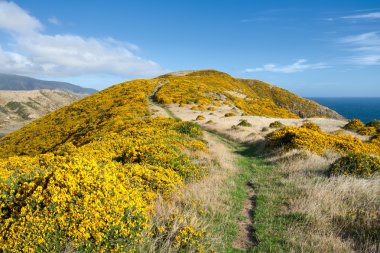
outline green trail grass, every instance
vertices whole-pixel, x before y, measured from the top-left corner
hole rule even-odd
[[[243,218],[241,212],[246,196],[246,186],[249,182],[253,185],[255,193],[254,202],[255,207],[253,220],[254,232],[251,236],[260,243],[244,252],[289,252],[291,250],[287,240],[287,226],[295,222],[304,222],[304,217],[300,214],[287,214],[288,201],[295,192],[295,187],[284,183],[283,176],[278,172],[276,167],[270,164],[257,153],[256,147],[242,145],[219,136],[220,140],[228,145],[237,155],[236,165],[240,167],[240,173],[231,178],[235,183],[234,189],[228,189],[233,205],[231,212],[231,221],[227,228],[224,229],[226,246],[225,252],[238,253],[243,251],[232,248],[232,244],[236,237],[238,230],[239,221]]]

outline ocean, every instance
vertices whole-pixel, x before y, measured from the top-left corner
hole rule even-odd
[[[314,97],[309,99],[313,100],[320,104],[328,107],[334,110],[343,116],[348,119],[356,118],[361,120],[366,123],[374,119],[380,119],[380,97],[364,98],[356,98],[340,97],[336,98],[330,97]]]

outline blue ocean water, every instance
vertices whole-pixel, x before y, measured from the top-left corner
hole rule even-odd
[[[380,97],[364,98],[356,98],[340,97],[336,98],[330,97],[314,97],[309,99],[313,100],[320,104],[328,107],[334,110],[343,116],[348,119],[357,118],[361,120],[366,123],[374,119],[380,119]]]

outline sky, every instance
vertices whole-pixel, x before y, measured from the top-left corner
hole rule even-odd
[[[261,80],[289,90],[305,97],[380,97],[380,0],[311,1],[297,0],[278,1],[270,0],[139,0],[117,1],[93,0],[89,1],[65,0],[40,0],[36,1],[24,0],[8,1],[0,0],[0,73],[19,74],[47,80],[67,81],[81,86],[102,89],[119,82],[139,78],[150,78],[169,72],[182,70],[215,69],[237,77]]]

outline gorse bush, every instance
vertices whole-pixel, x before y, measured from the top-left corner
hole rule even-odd
[[[244,119],[240,121],[238,125],[239,126],[250,127],[253,125],[246,120]]]
[[[352,131],[355,132],[359,131],[361,128],[365,127],[365,124],[361,121],[358,119],[353,119],[349,121],[343,128],[346,130]]]
[[[275,149],[282,148],[286,150],[299,149],[305,149],[318,154],[323,154],[327,151],[330,150],[343,154],[351,152],[360,152],[380,155],[380,146],[376,145],[373,143],[366,143],[355,137],[344,135],[327,134],[322,132],[303,127],[294,127],[288,126],[268,134],[266,137],[267,142],[266,146],[270,149]]]
[[[380,158],[376,157],[366,154],[360,153],[353,153],[340,158],[333,163],[329,168],[328,172],[330,176],[339,175],[348,175],[363,176],[367,176],[376,172],[380,172]]]
[[[228,112],[230,113],[227,113],[223,116],[228,117],[236,116],[236,114],[232,112]]]
[[[366,126],[368,127],[372,127],[376,128],[376,131],[380,133],[380,120],[374,119],[376,120],[373,120],[367,123]]]
[[[149,222],[155,200],[159,194],[167,198],[179,187],[188,181],[202,177],[206,172],[205,168],[192,161],[198,157],[201,152],[207,151],[202,140],[202,132],[197,124],[189,122],[180,122],[165,118],[147,118],[148,108],[147,96],[153,91],[155,85],[144,80],[137,80],[112,87],[48,115],[0,140],[0,220],[0,251],[9,252],[63,252],[68,248],[81,252],[134,252],[150,228]],[[200,236],[199,232],[192,232],[191,228],[184,228],[187,235],[195,245]]]
[[[371,122],[366,126],[364,123],[357,119],[354,119],[348,122],[343,128],[350,131],[355,132],[361,135],[372,135],[376,134],[377,130],[375,126],[376,126],[376,121],[372,121],[372,124]],[[372,126],[373,124],[374,126]]]
[[[280,128],[284,126],[280,121],[275,121],[269,124],[270,129],[271,128]]]
[[[321,132],[321,128],[316,124],[311,122],[306,122],[308,123],[305,123],[300,127],[315,131],[320,132]]]

